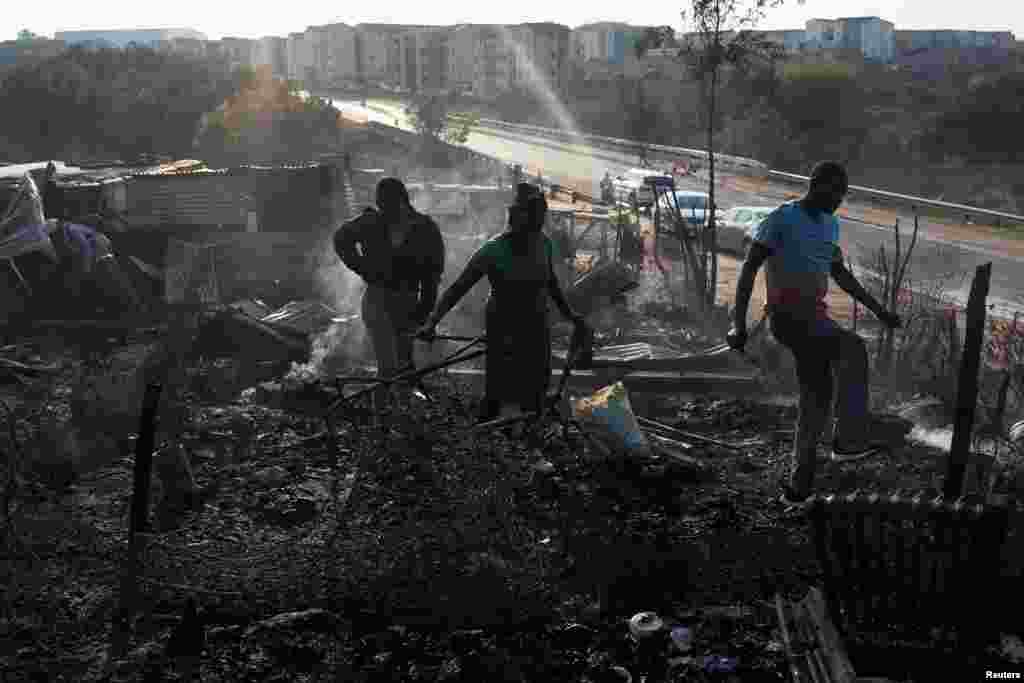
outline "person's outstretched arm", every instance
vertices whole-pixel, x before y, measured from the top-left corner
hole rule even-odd
[[[884,318],[887,312],[885,308],[867,291],[863,287],[846,265],[840,248],[835,246],[831,268],[831,276],[838,286],[863,306],[880,318]]]
[[[752,240],[747,252],[736,286],[735,301],[733,315],[733,329],[743,339],[746,334],[746,324],[750,301],[757,273],[766,260],[774,253],[781,251],[787,238],[788,226],[783,216],[782,206],[768,214],[753,230],[751,236]]]
[[[733,328],[739,331],[745,331],[750,299],[752,295],[753,289],[757,274],[763,264],[772,253],[772,249],[760,242],[752,242],[742,265],[740,275],[737,281],[735,295],[735,301],[733,315]]]
[[[444,317],[486,273],[488,260],[487,245],[483,246],[472,257],[454,283],[444,292],[433,311],[427,318],[422,327],[422,331],[432,331]]]
[[[420,283],[420,299],[416,314],[416,322],[421,325],[434,309],[437,302],[439,287],[444,271],[446,258],[444,238],[435,221],[429,219],[428,223],[429,237],[425,240],[426,250],[424,261],[421,265],[422,269]]]

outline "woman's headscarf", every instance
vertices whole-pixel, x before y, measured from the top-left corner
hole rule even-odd
[[[534,185],[527,183],[519,183],[517,187],[515,203],[509,209],[509,224],[513,232],[524,234],[534,234],[540,232],[543,228],[546,217],[547,203],[543,193]]]

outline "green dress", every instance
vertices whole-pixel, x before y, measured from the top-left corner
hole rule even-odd
[[[485,414],[494,414],[502,402],[517,404],[524,410],[539,410],[543,405],[551,377],[551,339],[548,309],[549,287],[555,275],[553,269],[553,243],[542,233],[526,237],[505,233],[492,239],[482,247],[491,293],[486,308],[487,348],[485,390]]]

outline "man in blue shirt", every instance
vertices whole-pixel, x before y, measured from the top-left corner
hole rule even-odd
[[[746,320],[753,284],[761,264],[766,265],[767,305],[773,335],[794,354],[800,386],[800,399],[791,478],[783,488],[783,503],[801,504],[810,494],[817,462],[816,453],[833,398],[833,368],[837,367],[840,387],[835,434],[832,443],[832,460],[837,462],[855,460],[875,453],[904,438],[898,426],[871,415],[868,410],[868,360],[865,342],[853,332],[843,329],[829,318],[825,301],[830,274],[837,285],[892,329],[902,325],[899,316],[887,310],[865,290],[846,267],[839,244],[839,223],[834,214],[848,191],[848,177],[842,165],[834,162],[820,162],[812,172],[808,191],[803,199],[782,205],[757,226],[737,284],[733,326],[726,339],[733,348],[742,350],[747,340]]]

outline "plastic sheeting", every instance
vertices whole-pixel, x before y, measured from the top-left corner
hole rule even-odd
[[[4,237],[0,237],[0,259],[12,259],[25,254],[40,251],[46,254],[55,262],[59,260],[50,237],[52,226],[45,223],[24,225],[15,229]]]

